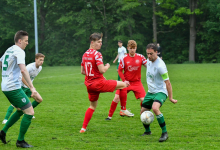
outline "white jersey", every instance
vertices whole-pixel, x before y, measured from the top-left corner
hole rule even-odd
[[[165,80],[169,80],[168,73],[166,66],[164,62],[161,58],[158,57],[154,62],[148,60],[147,58],[147,73],[146,73],[148,88],[148,92],[153,94],[161,92],[167,95],[168,97],[168,93],[166,87]],[[165,77],[164,79],[162,76],[163,75],[165,75]],[[165,73],[166,74],[168,75],[166,77]]]
[[[31,81],[33,82],[35,77],[39,74],[42,69],[42,66],[39,66],[39,68],[36,68],[36,65],[34,61],[33,63],[31,63],[26,66],[27,70],[29,73]],[[29,88],[23,83],[22,81],[22,86],[26,88]]]
[[[126,54],[124,53],[127,53],[126,49],[123,45],[122,47],[119,47],[118,50],[118,62],[120,63],[121,58]]]
[[[2,63],[2,80],[1,87],[2,91],[10,91],[18,89],[22,88],[21,87],[21,71],[18,65],[19,64],[25,64],[25,54],[24,50],[22,50],[19,46],[15,45],[13,45],[5,51],[4,55],[2,56],[0,60]]]

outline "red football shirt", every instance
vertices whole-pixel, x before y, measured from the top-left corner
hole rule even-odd
[[[136,81],[140,81],[141,79],[141,68],[143,64],[144,66],[147,62],[146,58],[143,55],[139,54],[136,53],[134,57],[129,56],[129,54],[127,54],[121,59],[118,70],[119,74],[120,78],[121,76],[122,81],[126,81],[125,80],[133,82]],[[122,70],[124,70],[124,74],[123,75]]]
[[[100,73],[98,69],[98,65],[103,64],[102,55],[101,53],[93,49],[90,49],[88,50],[83,54],[81,66],[83,66],[86,74],[85,79],[85,84],[86,86],[90,85],[95,82],[99,79],[106,79],[102,76],[104,75]]]

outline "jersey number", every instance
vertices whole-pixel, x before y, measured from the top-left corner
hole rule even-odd
[[[90,62],[85,62],[85,67],[86,75],[89,76],[93,76],[95,75],[91,73],[92,71],[92,63]]]
[[[6,71],[8,67],[8,63],[7,58],[8,60],[9,55],[7,55],[5,56],[4,65],[6,65],[6,67],[3,67],[3,70]]]

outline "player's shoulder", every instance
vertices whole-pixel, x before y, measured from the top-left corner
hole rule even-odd
[[[145,58],[145,56],[141,54],[137,53],[136,54],[137,57]]]

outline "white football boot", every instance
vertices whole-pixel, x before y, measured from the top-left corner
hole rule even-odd
[[[135,115],[129,111],[127,109],[125,110],[121,110],[120,112],[120,116],[125,117],[123,116],[133,117]]]

